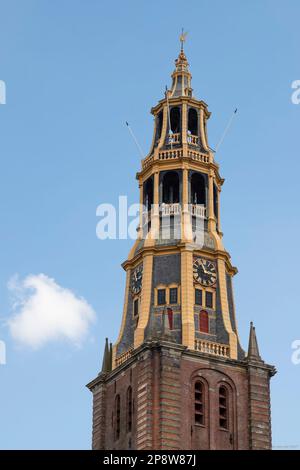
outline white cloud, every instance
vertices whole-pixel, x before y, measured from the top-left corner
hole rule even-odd
[[[94,311],[85,299],[76,297],[72,291],[58,285],[55,281],[44,274],[37,275],[28,275],[25,279],[21,280],[15,275],[8,283],[8,287],[12,294],[13,302],[12,306],[13,310],[12,318],[8,319],[8,324],[12,337],[18,342],[24,345],[37,349],[49,342],[60,340],[67,340],[76,345],[80,345],[87,335],[90,323],[94,321],[96,316]]]

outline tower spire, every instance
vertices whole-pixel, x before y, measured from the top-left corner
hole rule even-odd
[[[186,40],[187,33],[182,29],[182,32],[179,39],[180,39],[181,46],[180,51],[178,57],[175,61],[175,69],[172,75],[172,86],[168,97],[192,96],[191,79],[191,74],[189,70],[189,64],[186,56],[184,50],[184,44]]]
[[[255,328],[253,325],[253,322],[250,322],[249,345],[248,343],[248,359],[252,359],[261,360],[261,358],[259,352],[258,344],[256,335]]]
[[[102,371],[88,386],[93,394],[93,448],[107,450],[148,449],[242,450],[271,448],[270,378],[275,372],[274,367],[265,363],[260,356],[254,326],[250,324],[248,357],[240,344],[235,314],[232,279],[237,271],[223,245],[220,223],[222,178],[208,143],[207,124],[210,114],[206,103],[192,95],[190,70],[185,53],[185,34],[182,30],[175,67],[172,86],[151,110],[154,117],[153,137],[149,153],[141,162],[141,169],[136,175],[139,186],[140,215],[138,236],[122,266],[126,272],[126,280],[122,320],[119,335],[111,353],[107,338],[105,344]]]

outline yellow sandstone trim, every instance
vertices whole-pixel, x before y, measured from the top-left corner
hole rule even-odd
[[[192,242],[192,229],[190,213],[189,214],[188,205],[189,198],[188,191],[188,170],[185,166],[182,171],[182,207],[181,230],[181,240],[188,242]]]
[[[186,346],[190,349],[194,349],[195,330],[194,321],[194,298],[193,275],[193,252],[191,247],[185,247],[181,253],[181,300],[182,322],[182,344]]]
[[[133,259],[134,255],[135,257],[135,252],[137,247],[139,243],[139,239],[137,238],[135,242],[134,243],[134,244],[129,253],[128,257],[128,261],[132,259]]]
[[[153,212],[151,218],[151,229],[149,233],[147,235],[144,245],[145,248],[154,246],[159,233],[159,173],[155,171],[154,176],[154,184],[153,207]]]
[[[143,235],[143,183],[141,182],[139,182],[139,205],[140,203],[139,212],[139,226],[138,235],[138,239],[141,239]]]
[[[188,104],[184,103],[182,105],[182,142],[183,146],[188,143],[187,142],[187,105]]]
[[[116,368],[115,367],[116,361],[115,362],[116,357],[116,353],[117,347],[120,342],[122,338],[125,326],[126,318],[127,315],[128,297],[130,294],[130,285],[131,269],[126,270],[126,278],[125,295],[123,309],[122,321],[120,330],[118,338],[112,349],[112,369]]]
[[[151,300],[152,280],[153,258],[153,254],[146,254],[143,260],[143,276],[141,297],[140,312],[138,324],[134,336],[134,349],[141,345],[144,339],[144,332],[148,322],[150,310]]]
[[[209,147],[207,142],[207,138],[204,126],[204,112],[202,106],[200,109],[200,128],[201,140],[203,144],[205,150],[208,151],[209,151]]]
[[[161,135],[155,154],[156,152],[156,159],[158,155],[158,150],[164,143],[166,136],[168,121],[168,109],[166,103],[163,108],[163,125],[161,133]]]
[[[224,324],[225,328],[229,335],[230,353],[230,357],[233,359],[237,359],[237,337],[235,333],[232,329],[232,327],[229,312],[228,298],[227,294],[226,275],[225,263],[223,259],[218,259],[218,269],[220,292],[221,307],[222,311]]]
[[[210,170],[209,174],[208,189],[208,212],[209,210],[208,217],[208,228],[210,232],[216,231],[216,225],[214,211],[213,187],[214,185],[214,172]]]

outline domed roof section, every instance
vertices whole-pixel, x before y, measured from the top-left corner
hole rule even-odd
[[[169,96],[171,97],[192,96],[191,80],[192,76],[189,70],[189,64],[183,48],[183,40],[181,40],[181,49],[177,59],[175,61],[175,69],[172,75],[172,85],[171,90]]]

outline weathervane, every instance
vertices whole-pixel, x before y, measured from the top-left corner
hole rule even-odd
[[[182,32],[179,39],[180,39],[181,45],[181,50],[182,52],[184,48],[184,44],[186,40],[187,32],[184,32],[184,30],[182,27]]]

